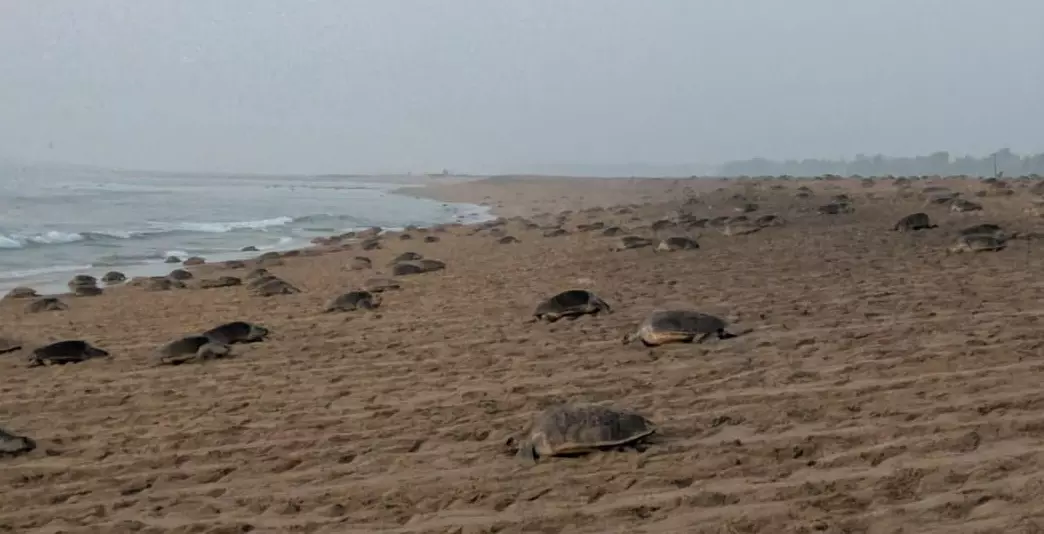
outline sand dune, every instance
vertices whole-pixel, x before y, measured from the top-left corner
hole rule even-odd
[[[388,235],[380,251],[347,250],[291,259],[268,269],[303,290],[298,294],[259,298],[243,287],[150,292],[126,286],[95,297],[68,297],[68,311],[25,314],[23,301],[0,301],[0,335],[20,337],[28,345],[81,337],[114,355],[74,365],[26,368],[24,351],[0,355],[0,427],[35,438],[39,447],[29,455],[0,459],[0,532],[143,532],[468,533],[491,532],[877,533],[1044,532],[1044,389],[1041,243],[1017,238],[999,253],[945,254],[961,227],[989,221],[1026,234],[1042,226],[1022,209],[1031,205],[1027,183],[1011,182],[1012,196],[975,181],[915,181],[904,194],[887,179],[868,187],[853,181],[622,180],[507,178],[410,190],[449,201],[485,202],[505,216],[522,215],[546,227],[564,210],[565,236],[543,237],[545,230],[510,221],[502,229],[521,241],[503,246],[489,229],[453,227],[434,243]],[[522,465],[502,447],[540,409],[561,400],[594,401],[640,411],[663,428],[644,450],[613,451]],[[259,322],[274,332],[267,342],[235,348],[238,357],[199,364],[150,367],[147,356],[160,343],[236,319]],[[721,315],[749,333],[735,339],[645,348],[620,342],[652,310],[676,305]],[[320,313],[331,296],[360,286],[405,250],[446,262],[445,271],[401,277],[403,289],[386,292],[378,312]],[[592,289],[612,304],[616,313],[547,324],[528,321],[536,303],[570,287]],[[733,216],[747,202],[759,205],[748,217],[777,213],[787,224],[729,238],[714,228],[677,226],[656,232],[647,226],[666,215]],[[650,247],[610,253],[611,238],[575,227],[594,222],[621,226],[638,236],[695,236],[700,249],[659,254]],[[984,205],[984,212],[956,213],[926,202],[920,188],[941,183]],[[889,231],[899,216],[926,211],[940,227],[912,234]],[[853,214],[818,215],[814,208],[843,193],[853,197]],[[372,271],[346,268],[357,254],[373,258]],[[204,266],[190,271],[239,275],[247,271]],[[816,191],[810,200],[793,197],[799,185]]]

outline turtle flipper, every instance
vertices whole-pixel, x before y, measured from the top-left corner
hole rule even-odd
[[[529,441],[521,442],[515,456],[518,460],[527,465],[535,465],[537,460],[535,448],[535,445]]]

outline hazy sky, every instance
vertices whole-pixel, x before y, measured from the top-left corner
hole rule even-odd
[[[452,169],[460,171],[504,170],[526,163],[718,162],[751,157],[841,157],[861,152],[911,155],[940,149],[982,155],[1005,145],[1019,152],[1044,150],[1044,0],[628,0],[0,0],[0,156],[142,168],[276,172],[361,172]]]

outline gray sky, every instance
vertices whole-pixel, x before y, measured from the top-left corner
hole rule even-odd
[[[277,172],[364,172],[416,170],[501,171],[529,163],[717,162],[752,157],[841,157],[863,152],[909,155],[938,150],[982,155],[1005,145],[1019,152],[1044,150],[1044,0],[523,0],[0,0],[0,156],[154,169]]]

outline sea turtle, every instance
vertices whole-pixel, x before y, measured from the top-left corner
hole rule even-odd
[[[194,278],[194,275],[188,271],[183,269],[176,269],[168,273],[167,277],[173,280],[177,280],[181,281],[188,280]]]
[[[362,256],[356,256],[349,261],[347,268],[351,270],[363,270],[372,268],[372,261],[370,258]]]
[[[198,282],[198,288],[203,289],[217,288],[237,286],[242,285],[242,281],[240,278],[232,276],[222,276],[212,279],[203,279]]]
[[[324,311],[328,312],[364,310],[369,310],[376,309],[380,304],[380,300],[378,296],[368,291],[362,290],[348,292],[340,295],[331,300]]]
[[[63,311],[68,309],[68,306],[59,299],[55,297],[41,297],[29,303],[25,308],[27,313],[39,313],[49,311]]]
[[[585,314],[596,315],[601,312],[613,313],[610,305],[592,292],[585,290],[574,289],[561,292],[541,302],[536,308],[533,315],[536,319],[554,322],[564,317],[575,318]]]
[[[96,286],[84,285],[82,286],[76,286],[72,288],[73,295],[82,297],[89,296],[95,296],[103,294],[103,289]]]
[[[542,233],[543,237],[551,238],[569,235],[568,231],[562,228],[556,228],[552,228],[547,230]]]
[[[35,441],[28,437],[14,434],[0,428],[0,457],[12,457],[28,453],[34,450],[37,447]]]
[[[418,253],[410,251],[402,253],[398,255],[388,264],[393,265],[396,263],[407,261],[412,261],[424,259],[422,255]]]
[[[989,223],[984,223],[965,228],[959,231],[959,235],[991,235],[999,237],[1003,236],[1004,232],[1001,226]]]
[[[84,340],[66,340],[53,343],[34,349],[29,358],[30,366],[37,366],[49,364],[79,363],[93,358],[106,357],[110,355],[107,351],[93,346]]]
[[[190,335],[169,342],[156,349],[152,355],[152,361],[157,364],[177,365],[193,361],[201,361],[221,358],[229,355],[231,351],[229,345],[219,342],[215,342],[205,335]]]
[[[951,211],[960,213],[965,212],[982,211],[984,207],[980,204],[959,198],[954,200],[950,205],[950,209]]]
[[[238,260],[229,260],[222,263],[222,266],[227,269],[243,269],[247,267],[247,265],[244,261]]]
[[[374,250],[382,248],[380,238],[374,237],[375,238],[364,239],[360,244],[361,249],[367,251]]]
[[[101,280],[103,283],[111,285],[121,283],[127,280],[126,275],[121,272],[117,271],[109,271],[102,276]]]
[[[170,264],[177,263],[181,263],[181,259],[179,257],[171,255],[165,258],[164,263]]]
[[[392,268],[392,274],[397,276],[417,274],[432,272],[446,269],[446,264],[438,260],[426,259],[413,260],[395,263]]]
[[[76,292],[77,288],[82,287],[96,287],[97,283],[97,279],[90,275],[84,275],[80,274],[73,277],[67,284],[67,286],[71,291]]]
[[[634,249],[648,247],[653,245],[653,240],[639,236],[629,235],[620,237],[610,248],[611,251],[621,251],[629,249]]]
[[[638,413],[585,403],[563,403],[546,408],[536,416],[522,439],[509,438],[507,446],[515,449],[516,458],[530,464],[543,457],[577,455],[634,444],[656,432],[658,426]]]
[[[259,278],[272,276],[270,272],[267,269],[258,267],[252,270],[246,274],[244,278],[248,280],[251,280]]]
[[[149,277],[141,281],[146,291],[164,291],[174,289],[181,289],[187,287],[182,281],[163,277]]]
[[[918,212],[903,217],[894,225],[893,230],[900,232],[916,231],[918,230],[935,228],[936,226],[932,224],[928,215],[922,212]]]
[[[22,343],[15,339],[8,337],[4,336],[0,336],[0,354],[5,354],[9,352],[13,352],[22,349]]]
[[[614,237],[619,236],[625,232],[621,227],[617,226],[612,226],[605,229],[600,234],[607,237]]]
[[[206,331],[201,335],[207,338],[212,342],[229,345],[237,343],[251,343],[263,341],[271,332],[263,326],[243,321],[233,321],[218,326]]]
[[[946,252],[953,253],[991,251],[998,251],[1006,248],[1006,241],[999,237],[992,235],[982,234],[960,235],[953,246],[948,248]]]
[[[187,266],[194,266],[206,264],[206,260],[203,258],[198,256],[194,256],[186,259],[182,262],[182,265]]]
[[[651,313],[639,326],[637,331],[626,335],[623,339],[624,344],[639,340],[646,346],[656,346],[674,342],[693,343],[701,343],[711,336],[716,334],[719,339],[729,339],[737,336],[726,330],[726,322],[715,316],[691,310],[664,310]]]
[[[845,213],[850,213],[854,210],[846,203],[839,203],[835,202],[817,207],[817,213],[825,215],[835,215]]]
[[[34,289],[24,286],[20,286],[12,289],[2,298],[6,299],[25,299],[38,297],[39,295]]]
[[[266,297],[278,295],[286,295],[300,293],[300,290],[288,282],[278,277],[271,277],[267,278],[262,278],[254,279],[248,287],[256,296]]]
[[[672,236],[662,240],[656,248],[655,251],[673,251],[698,249],[699,246],[696,240],[688,237],[680,236]]]
[[[426,243],[432,243],[439,242],[440,240],[441,239],[437,236],[432,235],[428,235],[424,237],[423,241]]]
[[[776,226],[782,226],[785,224],[785,220],[781,217],[777,215],[773,214],[767,214],[758,217],[754,222],[754,224],[761,227]]]

